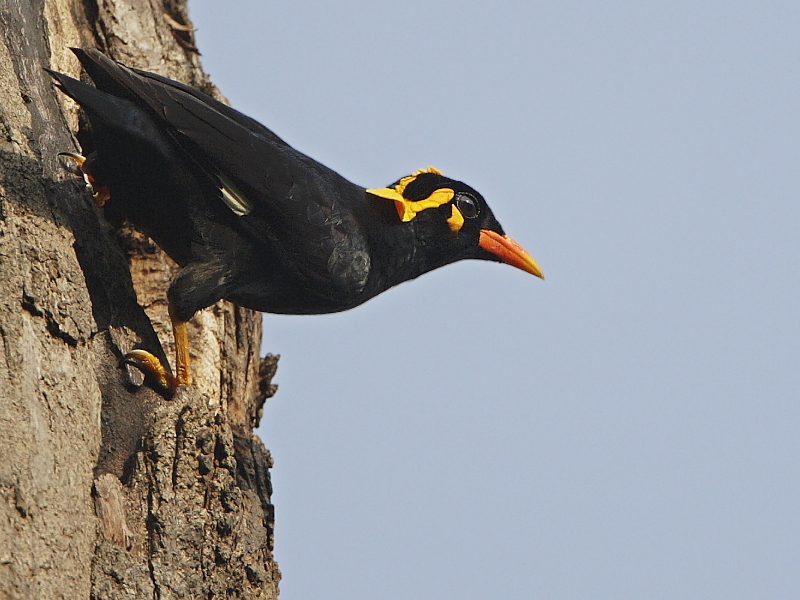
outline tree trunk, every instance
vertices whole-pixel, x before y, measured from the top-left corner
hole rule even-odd
[[[79,64],[67,48],[93,45],[123,63],[178,79],[222,98],[202,71],[191,33],[179,26],[188,23],[185,0],[0,0],[0,435],[0,598],[70,599],[91,598],[277,598],[279,573],[272,556],[273,507],[270,502],[269,453],[254,434],[264,400],[272,394],[277,357],[258,358],[262,326],[259,314],[222,302],[197,314],[190,328],[195,386],[180,389],[171,402],[136,384],[138,373],[118,366],[120,357],[137,345],[161,354],[158,338],[171,359],[173,349],[164,293],[177,268],[149,239],[132,229],[115,230],[105,222],[81,180],[58,161],[57,152],[80,150],[74,136],[79,120],[76,104],[55,90],[43,66],[79,77]]]

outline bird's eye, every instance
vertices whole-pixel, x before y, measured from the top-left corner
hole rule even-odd
[[[461,193],[456,198],[456,206],[465,218],[471,219],[477,217],[479,213],[479,208],[476,200],[469,195]]]

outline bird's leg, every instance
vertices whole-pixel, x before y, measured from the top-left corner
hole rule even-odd
[[[176,369],[178,385],[190,385],[192,381],[190,362],[190,351],[189,347],[187,322],[178,320],[172,313],[174,311],[170,310],[176,351]]]
[[[134,350],[123,357],[122,362],[136,366],[148,377],[152,385],[169,397],[173,395],[178,386],[192,384],[188,335],[188,322],[197,311],[212,304],[225,296],[228,290],[227,283],[231,276],[230,269],[227,263],[221,260],[209,260],[204,262],[192,262],[186,265],[172,283],[167,292],[170,318],[172,322],[176,354],[175,375],[155,356],[144,350]]]
[[[151,383],[155,387],[169,398],[173,396],[178,387],[182,385],[188,385],[192,383],[187,322],[179,320],[174,314],[173,305],[170,303],[170,316],[173,328],[173,332],[176,351],[176,375],[172,374],[158,358],[146,350],[138,349],[124,355],[121,362],[125,364],[129,364],[139,369]]]

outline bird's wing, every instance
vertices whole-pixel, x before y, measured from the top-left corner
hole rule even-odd
[[[366,238],[354,214],[364,202],[364,190],[294,149],[267,128],[237,111],[190,87],[154,74],[129,69],[94,50],[77,50],[76,54],[99,89],[131,100],[147,109],[158,120],[190,157],[194,157],[210,176],[217,178],[223,200],[240,215],[243,228],[263,242],[314,289],[323,290],[335,300],[359,292],[366,283],[370,265]]]
[[[157,74],[134,68],[129,69],[142,77],[182,91],[196,98],[216,111],[238,123],[244,127],[277,144],[288,146],[286,142],[269,129],[257,121],[245,115],[197,89],[182,83],[162,76]]]

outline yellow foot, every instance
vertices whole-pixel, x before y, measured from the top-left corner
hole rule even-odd
[[[96,186],[96,182],[93,176],[86,172],[84,165],[87,159],[83,155],[71,152],[59,152],[58,156],[68,157],[74,160],[80,169],[88,186],[92,192],[93,199],[97,205],[102,207],[111,197],[110,187],[106,186]]]
[[[162,392],[167,399],[171,399],[181,382],[167,370],[158,358],[145,350],[138,349],[124,355],[121,360],[121,364],[129,364],[139,369],[145,376],[145,380],[149,382],[157,391]]]
[[[70,158],[74,160],[78,166],[81,170],[87,158],[80,154],[71,152],[59,152],[57,156],[62,156]]]
[[[93,197],[94,200],[97,205],[102,207],[111,197],[110,188],[107,186],[102,186],[95,188],[93,184],[92,189],[94,190]]]

